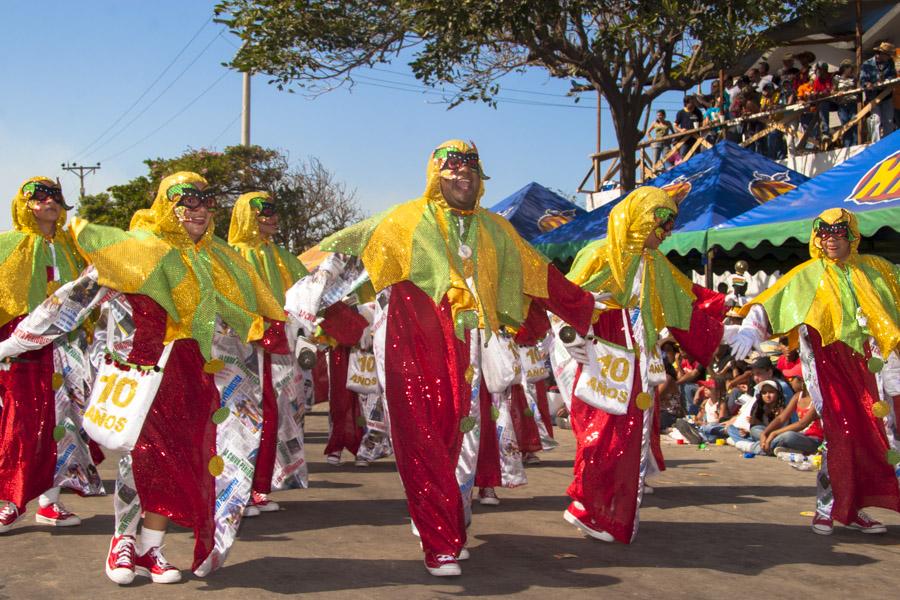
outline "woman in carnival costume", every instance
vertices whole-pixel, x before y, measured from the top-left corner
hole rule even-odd
[[[858,254],[860,235],[856,217],[850,210],[835,208],[824,211],[814,220],[809,245],[811,259],[793,269],[741,310],[745,317],[741,326],[730,326],[726,336],[736,358],[741,359],[768,337],[798,333],[804,382],[824,426],[826,449],[818,475],[816,512],[811,527],[816,534],[831,535],[835,519],[852,529],[868,533],[885,533],[886,527],[863,512],[864,507],[875,506],[900,512],[900,490],[895,472],[900,457],[893,448],[893,432],[886,434],[885,419],[893,414],[892,397],[900,395],[897,351],[900,341],[900,272],[896,266],[877,256]]]
[[[286,352],[281,310],[251,266],[212,232],[211,223],[217,201],[200,175],[182,171],[163,179],[151,208],[136,212],[129,232],[75,220],[72,226],[75,244],[90,265],[79,278],[61,288],[20,323],[10,338],[0,344],[0,359],[36,349],[75,328],[98,306],[102,308],[97,330],[108,332],[97,344],[105,346],[102,362],[135,379],[148,371],[163,373],[151,403],[133,449],[120,460],[114,501],[116,533],[111,541],[105,571],[115,583],[129,584],[136,574],[150,577],[155,584],[179,582],[182,574],[162,556],[161,547],[169,519],[195,532],[193,571],[202,576],[222,563],[231,543],[250,492],[251,459],[237,448],[224,459],[219,431],[231,432],[240,419],[227,410],[222,414],[215,372],[228,372],[218,354],[221,333],[226,325],[245,342],[256,340],[274,351],[280,342]],[[139,548],[135,549],[138,523],[144,515]],[[245,396],[245,406],[254,399]]]
[[[80,330],[45,347],[29,352],[5,365],[0,374],[0,387],[3,391],[0,413],[0,533],[7,531],[24,515],[26,504],[37,496],[40,506],[35,517],[38,523],[59,526],[74,526],[82,522],[78,516],[66,510],[58,500],[61,487],[68,487],[84,495],[103,494],[103,488],[81,428],[81,419],[91,370],[85,358],[86,344],[84,331]],[[0,234],[0,339],[7,339],[18,323],[59,287],[77,277],[84,265],[64,229],[67,208],[59,184],[46,177],[33,177],[20,186],[11,206],[14,230]]]
[[[263,356],[262,388],[263,420],[260,444],[255,466],[251,501],[245,509],[244,516],[256,516],[261,512],[279,511],[279,505],[266,497],[274,489],[286,489],[307,486],[307,469],[304,450],[302,420],[305,409],[304,379],[310,377],[308,373],[304,374],[293,355],[280,355],[266,352]],[[303,264],[286,249],[274,243],[272,239],[279,227],[277,205],[268,192],[256,191],[241,195],[236,201],[232,211],[228,239],[229,244],[253,266],[258,274],[268,285],[276,301],[282,307],[285,302],[285,291],[308,273]]]
[[[567,491],[572,500],[563,518],[593,539],[630,543],[637,533],[645,476],[657,471],[659,459],[650,448],[656,417],[653,395],[665,376],[658,350],[659,334],[665,327],[687,353],[706,365],[719,345],[723,330],[724,296],[692,283],[671,264],[657,248],[673,228],[677,214],[677,205],[663,189],[642,186],[632,192],[611,211],[607,238],[586,246],[576,257],[568,278],[586,290],[601,294],[607,307],[594,322],[592,334],[601,341],[621,347],[633,347],[634,363],[633,376],[622,375],[624,414],[612,414],[588,404],[572,393],[571,402],[572,427],[578,441],[572,482]],[[580,377],[586,377],[587,351],[579,357],[580,366],[554,350],[554,369],[558,380],[576,383],[565,392],[571,394]],[[597,389],[606,390],[610,380],[602,377]],[[571,345],[584,342],[576,340],[570,342],[570,353],[577,355]]]
[[[565,317],[578,330],[586,333],[594,305],[593,298],[573,285],[517,235],[507,221],[479,206],[485,177],[475,146],[456,139],[442,143],[428,157],[425,194],[348,228],[321,242],[321,249],[335,253],[288,293],[287,313],[310,331],[321,308],[330,304],[324,289],[343,279],[348,287],[365,270],[377,294],[373,331],[378,375],[387,400],[396,463],[407,495],[409,512],[421,538],[427,571],[436,576],[461,574],[457,560],[467,558],[465,514],[470,503],[478,453],[479,393],[481,385],[481,347],[504,326],[518,328],[533,303]]]

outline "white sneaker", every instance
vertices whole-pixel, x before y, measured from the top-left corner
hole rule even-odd
[[[458,557],[457,555],[457,560],[460,561],[467,560],[470,558],[470,554],[467,548],[463,547],[460,551]]]
[[[652,495],[655,493],[655,489],[652,486],[644,484],[643,493],[646,495]]]
[[[479,498],[479,504],[487,506],[496,506],[500,504],[500,500],[497,496],[493,487],[480,488],[478,496]]]
[[[735,446],[736,444],[732,437],[727,437],[726,439],[725,437],[726,443],[726,444],[730,446]]]
[[[330,465],[337,466],[341,464],[341,457],[340,453],[333,453],[326,456],[326,462]]]
[[[256,517],[260,515],[260,509],[253,505],[249,504],[244,507],[243,512],[243,517],[248,518]]]
[[[354,463],[355,467],[362,468],[366,468],[370,466],[370,462],[364,459],[358,458],[357,458]]]

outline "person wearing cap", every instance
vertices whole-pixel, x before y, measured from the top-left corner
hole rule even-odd
[[[809,245],[811,258],[786,274],[741,310],[745,317],[741,326],[726,326],[725,342],[729,343],[736,358],[742,358],[767,338],[796,332],[799,338],[804,380],[817,412],[821,415],[827,445],[818,479],[816,510],[812,525],[814,532],[827,536],[832,532],[834,519],[864,533],[884,533],[886,527],[863,512],[864,507],[875,506],[900,512],[900,494],[895,469],[900,460],[892,450],[883,419],[893,411],[884,383],[893,372],[900,336],[900,268],[879,257],[859,254],[860,234],[856,216],[844,208],[827,209],[814,220]]]
[[[81,436],[81,413],[75,401],[84,401],[84,390],[90,376],[83,359],[86,348],[85,334],[83,329],[74,336],[28,353],[0,365],[0,492],[0,534],[8,531],[25,513],[27,503],[38,497],[39,505],[35,518],[38,524],[61,527],[79,525],[82,520],[59,502],[60,486],[72,488],[84,495],[103,494],[103,488],[87,445]],[[0,235],[0,339],[6,340],[21,321],[62,285],[77,277],[84,264],[72,245],[65,227],[67,207],[59,183],[47,177],[31,177],[20,186],[12,202],[13,229]]]
[[[656,417],[654,396],[658,384],[666,381],[657,346],[666,328],[685,353],[704,365],[710,362],[722,338],[725,295],[691,283],[658,249],[675,225],[679,207],[663,189],[647,186],[632,191],[611,210],[607,237],[587,245],[578,254],[567,277],[590,292],[602,295],[605,307],[593,325],[593,353],[602,352],[610,365],[616,348],[632,348],[634,363],[623,357],[615,359],[619,364],[635,364],[633,369],[599,375],[586,381],[596,381],[606,397],[616,381],[625,386],[616,389],[621,412],[604,410],[597,398],[589,398],[583,385],[580,396],[572,392],[571,403],[572,426],[577,440],[574,477],[567,494],[572,498],[563,518],[591,538],[609,542],[631,543],[637,534],[645,477],[655,471],[657,458],[650,443]],[[580,377],[591,377],[584,367],[575,367],[571,378],[567,373],[568,366],[558,361],[553,367],[558,379],[574,380],[573,390],[579,390]],[[661,380],[653,376],[656,363]]]
[[[424,194],[336,233],[320,243],[321,250],[332,252],[312,273],[288,290],[286,308],[292,323],[308,334],[317,327],[319,312],[342,298],[358,277],[368,274],[376,294],[373,342],[377,373],[387,401],[394,452],[414,529],[419,533],[427,571],[436,577],[461,575],[459,561],[466,559],[466,516],[470,509],[481,426],[493,427],[480,412],[483,348],[505,328],[516,330],[530,317],[542,317],[547,331],[547,309],[563,317],[579,334],[587,334],[594,309],[594,297],[573,284],[517,234],[508,221],[480,206],[486,178],[476,145],[457,139],[442,143],[428,153]]]
[[[793,53],[788,52],[783,56],[782,61],[782,65],[776,74],[783,80],[786,70],[796,68],[796,62]]]
[[[253,341],[272,352],[287,352],[283,323],[284,313],[252,267],[213,232],[212,222],[218,201],[202,176],[191,172],[179,172],[162,179],[151,207],[135,212],[128,232],[75,219],[71,226],[73,243],[88,265],[81,275],[59,289],[18,324],[10,336],[0,344],[0,359],[35,351],[60,339],[100,308],[95,334],[97,338],[95,364],[108,372],[94,383],[104,388],[94,409],[102,426],[113,429],[102,406],[139,404],[147,408],[144,419],[129,414],[127,423],[140,422],[134,445],[120,459],[114,498],[115,530],[105,561],[105,573],[115,584],[130,584],[138,574],[162,585],[181,581],[181,573],[161,552],[169,520],[194,531],[193,571],[202,576],[223,564],[250,494],[253,456],[244,447],[220,448],[219,428],[232,433],[253,417],[222,408],[223,398],[218,389],[219,373],[230,373],[226,365],[246,360],[257,365],[255,349],[246,357],[231,353],[220,345],[227,339],[240,337],[239,345]],[[258,385],[229,386],[230,399],[243,398],[244,406],[257,402]],[[158,387],[138,396],[141,377],[150,373],[159,374]]]
[[[874,56],[862,63],[859,78],[861,86],[865,89],[864,98],[866,102],[873,101],[884,89],[876,87],[885,81],[898,77],[894,61],[896,52],[893,44],[884,41],[873,48]],[[890,93],[873,108],[872,115],[877,115],[880,121],[880,136],[885,137],[895,130],[894,116],[893,93]]]
[[[854,64],[850,59],[844,59],[840,64],[838,71],[833,77],[834,93],[846,92],[857,87]],[[842,126],[849,122],[856,115],[857,109],[858,94],[846,94],[835,98],[834,102],[836,106],[839,119]],[[857,126],[852,126],[843,135],[842,141],[844,148],[857,144]]]

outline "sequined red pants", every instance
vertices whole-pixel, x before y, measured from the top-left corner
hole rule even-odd
[[[329,352],[329,412],[331,424],[329,439],[324,451],[325,455],[340,453],[344,448],[356,456],[365,431],[357,421],[361,413],[357,394],[347,389],[347,377],[349,364],[350,350],[348,346],[340,345]]]
[[[270,352],[264,352],[262,391],[263,423],[252,485],[252,490],[264,494],[270,493],[272,480],[276,459],[276,451],[278,432],[278,408],[276,394],[272,381],[272,371],[271,356]]]
[[[53,363],[53,351],[52,344],[38,350],[22,354],[6,371],[0,371],[0,392],[4,406],[0,412],[0,501],[10,501],[21,509],[31,500],[52,487],[57,457],[57,444],[53,437],[56,416],[55,395],[52,385]],[[0,328],[0,339],[6,339],[21,319],[15,319]]]
[[[385,392],[388,405],[396,462],[407,497],[409,512],[420,534],[425,552],[457,555],[466,542],[466,535],[462,499],[455,475],[463,435],[460,431],[460,419],[469,413],[470,387],[464,378],[469,362],[468,343],[455,337],[449,303],[445,297],[438,306],[410,281],[392,285],[385,331]]]

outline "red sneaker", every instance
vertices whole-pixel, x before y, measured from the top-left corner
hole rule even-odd
[[[877,534],[886,533],[887,529],[884,524],[871,518],[864,511],[858,511],[858,512],[854,520],[847,525],[846,527],[869,534]]]
[[[280,510],[280,505],[277,503],[268,499],[266,495],[252,490],[250,505],[256,507],[261,512],[275,512]]]
[[[825,516],[818,512],[816,512],[812,522],[812,528],[815,533],[821,535],[831,535],[833,531],[833,519],[829,516]]]
[[[494,487],[485,487],[480,489],[478,495],[480,504],[488,506],[496,506],[500,504],[500,500],[496,494]]]
[[[136,556],[135,561],[135,574],[141,576],[150,577],[153,583],[161,583],[166,584],[179,582],[181,579],[181,574],[179,570],[165,559],[162,553],[162,547],[153,547],[144,554]]]
[[[461,570],[456,557],[450,554],[435,554],[429,552],[425,554],[425,565],[427,570],[431,575],[440,577],[447,576],[456,576],[461,575]]]
[[[69,511],[58,501],[48,506],[39,508],[35,516],[36,523],[63,527],[70,526],[76,526],[81,524],[81,519],[75,514]]]
[[[134,561],[135,549],[135,537],[127,535],[117,536],[112,538],[108,555],[105,567],[105,571],[109,579],[120,585],[126,585],[133,582],[135,575],[135,565]]]
[[[24,514],[24,510],[20,513],[16,505],[11,502],[6,502],[2,509],[0,509],[0,533],[4,533],[10,529]]]
[[[598,528],[581,503],[573,501],[564,512],[564,520],[574,526],[587,535],[595,539],[607,542],[614,542],[613,536],[607,532]]]

